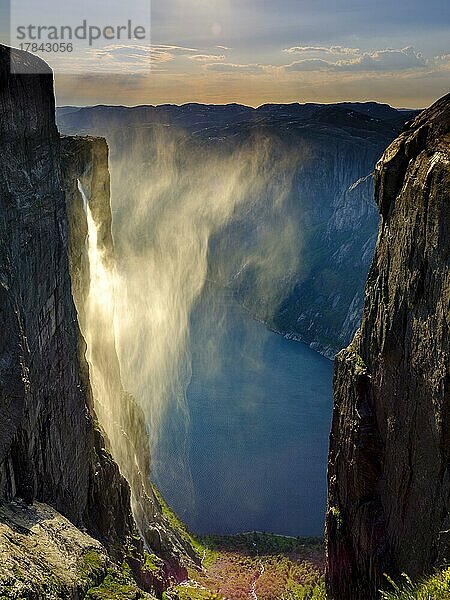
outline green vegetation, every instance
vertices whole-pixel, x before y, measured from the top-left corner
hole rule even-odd
[[[93,549],[88,551],[83,555],[81,565],[79,569],[79,575],[82,580],[92,580],[97,578],[101,576],[105,571],[105,560],[101,553],[97,550]]]
[[[337,531],[341,531],[343,524],[343,519],[339,507],[335,506],[331,506],[333,507],[330,507],[330,512],[334,519],[336,524],[336,527]]]
[[[391,578],[387,577],[392,589],[391,591],[382,591],[381,596],[383,600],[450,600],[450,567],[444,570],[439,572],[418,584],[413,584],[407,575],[403,575],[405,581],[403,585],[397,585]]]
[[[91,587],[85,595],[84,600],[135,600],[153,597],[140,589],[136,583],[130,566],[126,559],[121,565],[113,566],[104,571],[97,578],[98,584]],[[144,569],[154,573],[161,568],[162,562],[157,556],[146,553]],[[96,568],[98,569],[99,562],[93,551],[84,556],[84,563],[88,565],[91,570]]]
[[[200,558],[204,552],[204,547],[194,535],[193,536],[186,526],[169,506],[165,501],[158,489],[153,484],[152,486],[156,497],[162,509],[163,515],[170,525],[179,535],[181,539],[191,545]]]
[[[364,361],[360,355],[356,355],[356,363],[357,367],[363,371],[364,371],[368,368],[367,367]]]
[[[251,532],[234,535],[214,536],[206,536],[199,538],[202,546],[212,551],[220,551],[232,550],[251,555],[268,555],[298,552],[307,550],[316,552],[320,554],[323,552],[323,540],[320,538],[310,538],[292,537],[262,532]]]
[[[131,576],[128,565],[125,562],[122,571],[112,568],[108,569],[107,575],[99,585],[89,589],[85,596],[84,600],[134,600],[150,598],[150,596],[138,588]]]
[[[177,586],[177,600],[223,600],[223,596],[213,593],[206,589],[194,587],[188,585],[186,586]],[[163,600],[171,600],[171,596],[167,594],[163,594]]]
[[[152,573],[155,574],[159,573],[163,567],[164,563],[157,555],[144,552],[145,560],[143,569]]]
[[[229,597],[235,600],[248,599],[249,595],[248,583],[256,580],[255,591],[259,600],[326,600],[325,586],[319,569],[314,566],[314,553],[311,562],[295,555],[295,548],[303,547],[303,551],[317,550],[317,541],[311,540],[311,545],[302,545],[302,540],[296,540],[263,534],[250,534],[239,536],[208,537],[208,543],[220,547],[216,554],[216,561],[210,565],[210,569],[187,584],[175,587],[179,600],[222,600]],[[416,585],[405,575],[403,584],[398,585],[387,576],[392,591],[381,591],[381,600],[450,600],[450,567]],[[252,544],[253,535],[258,536],[259,541],[267,544],[266,551],[276,542],[274,538],[280,538],[280,549],[285,545],[291,548],[286,556],[270,554],[249,557],[241,553],[245,547],[244,537]],[[172,600],[170,591],[163,596],[163,600]],[[261,575],[261,562],[264,566],[264,571]],[[234,541],[236,541],[235,551],[232,550]]]
[[[166,599],[170,600],[172,593],[176,593],[180,600],[222,600],[229,597],[235,600],[249,600],[254,592],[260,600],[325,600],[325,594],[322,574],[323,562],[323,541],[315,538],[294,538],[257,532],[230,536],[209,536],[201,538],[198,543],[204,548],[203,571],[190,571],[190,581],[186,584],[180,585],[166,594]]]

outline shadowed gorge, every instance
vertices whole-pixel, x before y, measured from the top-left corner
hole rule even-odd
[[[234,153],[221,154],[201,152],[186,165],[184,159],[186,147],[176,148],[181,136],[156,131],[151,147],[133,148],[140,155],[157,150],[149,168],[143,173],[132,172],[128,160],[116,175],[127,190],[123,213],[115,227],[117,266],[102,221],[98,231],[82,182],[77,181],[87,219],[87,257],[89,277],[89,292],[83,300],[76,294],[81,326],[86,342],[97,415],[108,436],[112,452],[129,482],[148,477],[150,466],[142,436],[146,435],[143,427],[130,421],[127,414],[129,404],[120,379],[137,400],[145,419],[152,457],[151,474],[165,490],[171,481],[183,499],[185,513],[194,499],[187,454],[190,409],[186,403],[186,391],[191,375],[190,316],[207,279],[220,285],[223,272],[250,269],[267,306],[278,304],[281,285],[289,286],[287,273],[296,271],[299,252],[292,226],[282,214],[294,160],[288,155],[282,155],[274,140],[260,139]],[[247,247],[235,241],[220,253],[213,270],[208,264],[212,238],[232,222],[242,222],[245,216],[247,230],[253,229],[252,241]],[[171,453],[160,455],[168,434],[162,425],[169,421],[174,432]],[[140,493],[132,485],[134,510],[140,527],[146,530],[141,521]],[[214,354],[209,343],[209,369],[221,370],[219,347]],[[210,318],[220,327],[220,312],[214,307],[215,297],[209,294],[208,299],[212,304]],[[207,343],[206,335],[197,326],[196,341],[198,348]],[[249,406],[255,401],[248,389],[242,401]],[[256,335],[246,341],[249,347],[260,343]],[[96,190],[91,190],[93,210],[96,206]]]
[[[59,119],[63,131],[106,135],[111,149],[112,221],[117,267],[114,273],[115,336],[123,381],[144,412],[150,439],[153,477],[188,524],[202,532],[235,532],[253,528],[295,534],[321,534],[325,493],[325,453],[330,399],[327,387],[314,380],[329,382],[327,366],[311,356],[284,345],[286,368],[276,366],[282,348],[250,323],[252,317],[291,338],[303,339],[328,356],[353,333],[359,313],[364,272],[375,238],[377,220],[372,202],[372,169],[376,158],[408,114],[384,106],[355,104],[330,107],[318,105],[265,106],[255,111],[242,106],[210,106],[61,109]],[[285,439],[270,435],[274,423],[287,431]],[[282,519],[271,506],[287,506]],[[309,369],[315,374],[309,379],[300,374]],[[294,413],[301,423],[290,428]],[[292,475],[303,483],[297,491]],[[258,464],[254,473],[243,465]],[[241,317],[235,302],[245,307]],[[221,484],[231,493],[221,493]],[[308,504],[315,506],[309,515]]]
[[[103,135],[111,147],[112,199],[115,238],[119,248],[121,238],[129,239],[127,211],[148,187],[149,198],[164,194],[171,198],[186,194],[185,200],[198,189],[207,195],[211,176],[219,171],[217,184],[227,176],[227,170],[247,152],[254,153],[256,161],[265,151],[268,170],[241,202],[240,210],[212,235],[208,256],[208,267],[211,278],[232,289],[236,297],[254,316],[288,337],[302,340],[330,358],[349,342],[357,326],[361,308],[363,287],[375,242],[378,219],[373,197],[372,172],[377,159],[413,112],[396,110],[384,105],[350,103],[329,106],[317,104],[266,105],[256,109],[238,105],[216,106],[195,105],[171,106],[58,108],[58,125],[64,133]],[[271,193],[278,195],[282,189],[283,201],[274,214],[267,202]],[[259,264],[245,263],[245,256],[258,256]],[[271,282],[279,283],[276,296]],[[271,207],[277,207],[275,197]]]

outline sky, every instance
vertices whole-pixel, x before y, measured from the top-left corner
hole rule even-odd
[[[146,0],[136,0],[127,5],[120,3],[122,14],[114,15],[112,0],[80,0],[76,5],[81,7],[77,17],[105,25],[130,18],[135,23],[147,23],[146,11],[151,11],[150,40],[103,40],[90,47],[84,42],[72,54],[44,56],[54,69],[58,105],[122,104],[126,105],[197,102],[208,103],[238,102],[254,106],[269,102],[301,102],[378,101],[401,107],[424,107],[450,91],[450,0],[380,0],[374,1],[348,0],[153,0],[150,6]],[[39,18],[48,25],[58,10],[62,22],[70,22],[61,2],[33,0],[12,0],[12,13],[19,14],[18,3],[22,2],[22,13],[33,23]],[[5,1],[1,0],[1,36],[5,41]],[[49,9],[50,2],[55,2],[55,8]]]

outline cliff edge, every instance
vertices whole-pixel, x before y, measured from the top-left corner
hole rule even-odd
[[[376,167],[375,190],[381,221],[375,254],[368,278],[361,326],[351,345],[337,355],[334,379],[334,406],[328,469],[328,502],[326,522],[327,554],[327,585],[330,598],[337,600],[377,598],[380,587],[386,587],[385,573],[396,579],[403,571],[415,580],[449,558],[450,434],[450,127],[450,98],[450,94],[420,114],[388,148]]]
[[[91,586],[101,584],[112,568],[127,569],[126,583],[137,598],[151,598],[143,590],[160,595],[172,581],[179,581],[187,575],[181,563],[198,560],[189,545],[170,526],[148,480],[148,452],[145,427],[135,404],[126,395],[128,422],[137,423],[134,450],[142,455],[142,470],[137,475],[120,471],[95,410],[85,344],[80,328],[74,298],[80,302],[80,324],[83,318],[81,305],[88,275],[85,259],[86,217],[76,185],[76,177],[90,178],[94,212],[98,221],[100,242],[112,247],[109,193],[108,150],[104,140],[61,140],[56,126],[52,70],[42,74],[12,74],[15,68],[41,60],[27,53],[0,45],[0,136],[2,147],[0,158],[0,553],[0,596],[7,598],[83,598]],[[140,512],[131,509],[138,498]],[[132,476],[132,489],[123,475]],[[146,530],[140,530],[145,517]]]

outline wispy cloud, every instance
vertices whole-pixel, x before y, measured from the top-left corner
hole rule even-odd
[[[386,49],[363,52],[358,49],[346,48],[334,46],[330,47],[295,47],[284,50],[290,54],[297,54],[306,56],[284,67],[287,72],[323,71],[347,72],[400,71],[427,67],[429,63],[422,54],[411,47],[399,49]],[[312,52],[326,54],[328,58],[321,58],[317,56],[313,58],[307,57]],[[342,58],[343,54],[347,58]]]
[[[255,73],[255,74],[263,72],[265,67],[263,65],[253,64],[246,64],[224,63],[217,63],[213,64],[209,64],[205,65],[207,70],[212,71],[218,73],[246,73],[250,74]]]
[[[354,48],[350,48],[336,45],[328,47],[324,46],[296,46],[288,48],[283,49],[283,52],[289,54],[299,54],[316,53],[320,53],[336,55],[342,54],[343,55],[357,55],[361,53],[360,49]]]
[[[207,63],[217,61],[224,61],[225,59],[225,55],[203,54],[195,54],[188,57],[192,60],[203,63]]]

